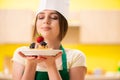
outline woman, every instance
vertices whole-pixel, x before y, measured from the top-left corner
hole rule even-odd
[[[47,56],[29,57],[25,56],[20,50],[24,49],[25,47],[18,48],[15,52],[14,56],[13,57],[13,80],[84,80],[85,78],[86,68],[85,61],[85,57],[83,53],[78,50],[76,50],[64,49],[61,44],[61,42],[64,37],[66,33],[68,28],[68,24],[66,18],[61,14],[58,11],[45,9],[45,10],[42,11],[38,13],[36,17],[34,30],[33,35],[33,40],[35,40],[36,34],[41,34],[44,38],[45,42],[47,42],[48,48],[56,49],[60,49],[63,50],[63,53],[59,53],[55,56]]]

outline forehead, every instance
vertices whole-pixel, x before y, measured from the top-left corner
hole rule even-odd
[[[53,10],[44,10],[38,13],[40,14],[37,15],[42,14],[57,14],[57,11]]]

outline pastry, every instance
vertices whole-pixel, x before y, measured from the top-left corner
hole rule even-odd
[[[43,37],[41,36],[40,36],[36,38],[36,42],[31,43],[29,47],[31,49],[47,49],[48,47],[46,42],[45,42]]]

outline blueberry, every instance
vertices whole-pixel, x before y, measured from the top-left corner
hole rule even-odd
[[[43,41],[41,42],[40,43],[41,46],[46,46],[47,44],[47,43]]]
[[[30,44],[29,48],[33,49],[34,47],[35,49],[35,43],[34,42]]]

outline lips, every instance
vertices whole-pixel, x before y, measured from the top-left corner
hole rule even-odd
[[[41,29],[45,31],[51,30],[51,28],[49,27],[42,27]]]

